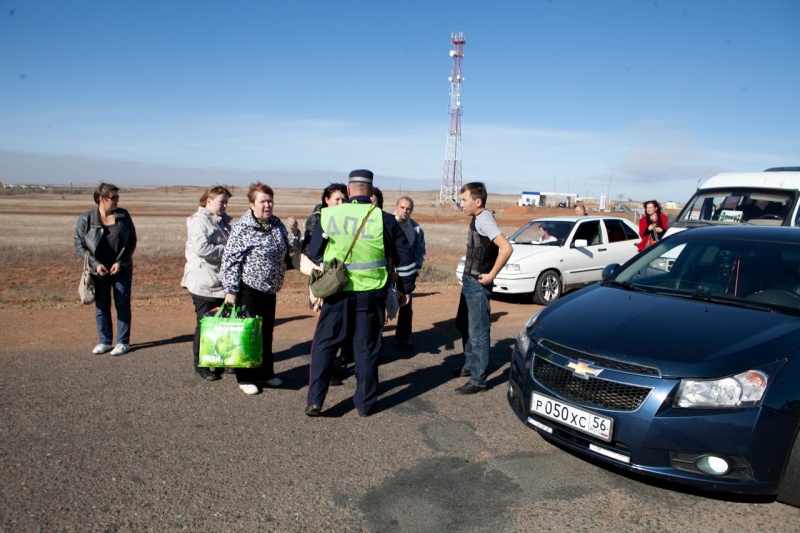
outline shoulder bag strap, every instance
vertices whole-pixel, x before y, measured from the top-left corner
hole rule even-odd
[[[351,252],[362,231],[367,219],[368,219],[372,212],[375,208],[375,205],[372,205],[367,214],[361,223],[353,241],[352,241],[350,246],[342,262],[345,263]]]

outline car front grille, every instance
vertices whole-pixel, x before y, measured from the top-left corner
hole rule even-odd
[[[659,377],[660,373],[658,369],[638,364],[608,358],[582,352],[548,340],[542,340],[540,343],[541,346],[552,352],[560,354],[572,359],[577,360],[591,361],[594,365],[608,369],[628,373]]]
[[[566,400],[585,406],[612,410],[627,411],[634,411],[640,406],[650,393],[651,388],[632,385],[591,377],[587,379],[576,376],[573,371],[559,366],[539,356],[535,356],[533,367],[533,377],[542,385]]]

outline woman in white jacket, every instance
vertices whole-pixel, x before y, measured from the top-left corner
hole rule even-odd
[[[220,275],[223,252],[231,230],[231,217],[226,214],[228,200],[232,195],[228,189],[218,184],[206,189],[200,199],[198,211],[187,219],[188,236],[185,249],[186,263],[181,286],[188,289],[194,305],[197,319],[193,343],[194,370],[197,375],[205,380],[212,381],[220,378],[220,369],[200,368],[198,364],[200,333],[200,319],[212,309],[223,304],[225,294]]]

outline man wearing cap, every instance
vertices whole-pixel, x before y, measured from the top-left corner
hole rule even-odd
[[[414,289],[417,274],[416,261],[411,247],[393,215],[376,208],[371,202],[373,173],[364,169],[350,172],[348,188],[348,202],[339,205],[322,209],[320,222],[313,234],[307,252],[312,259],[327,263],[334,259],[345,262],[349,275],[348,284],[342,291],[325,299],[320,312],[311,348],[310,377],[305,414],[314,417],[319,416],[329,387],[333,359],[342,344],[352,338],[354,349],[356,388],[353,400],[360,416],[368,417],[378,397],[378,367],[389,277],[387,269],[388,258],[396,267],[398,296],[401,306],[407,302],[408,296]]]
[[[403,196],[396,202],[395,217],[399,225],[410,244],[416,260],[416,267],[418,271],[422,268],[426,251],[424,233],[418,223],[411,218],[414,208],[413,199],[408,196]],[[399,308],[395,333],[395,341],[397,346],[402,348],[413,349],[413,344],[409,341],[412,331],[412,320],[413,314],[411,297],[409,297],[408,304]]]

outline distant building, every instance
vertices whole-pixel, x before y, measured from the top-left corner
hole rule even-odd
[[[573,193],[547,192],[522,191],[521,197],[518,201],[518,206],[549,207],[570,207],[580,200],[579,194]]]

